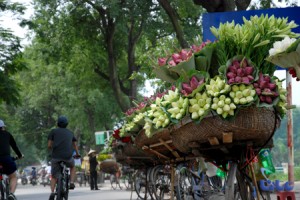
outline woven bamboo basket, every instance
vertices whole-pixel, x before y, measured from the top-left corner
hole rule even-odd
[[[129,157],[140,159],[144,158],[147,159],[152,157],[144,151],[140,148],[139,149],[136,145],[129,143],[127,144],[123,147],[123,154]]]
[[[167,129],[162,129],[162,130],[156,133],[151,137],[146,136],[145,131],[143,130],[137,135],[135,139],[135,143],[137,147],[142,149],[146,146],[151,148],[153,150],[169,158],[175,157],[174,156],[171,151],[167,147],[162,144],[159,143],[161,143],[160,139],[166,142],[171,140],[171,138],[170,131]],[[153,154],[153,152],[151,153],[157,158],[156,161],[158,163],[165,161],[163,160],[165,159],[157,154]],[[172,143],[168,143],[169,147],[174,150],[176,151],[176,149]]]
[[[109,159],[102,161],[100,164],[100,170],[105,173],[113,174],[117,172],[118,166],[117,162],[116,161],[111,159]]]
[[[182,120],[180,124],[173,126],[171,130],[171,137],[173,141],[174,146],[180,151],[184,153],[188,153],[192,151],[192,149],[189,144],[192,142],[196,142],[198,144],[208,144],[208,138],[215,137],[220,141],[222,141],[223,133],[230,132],[232,133],[233,142],[229,145],[233,146],[237,143],[241,141],[252,141],[254,145],[258,146],[263,144],[268,141],[273,134],[276,128],[276,116],[275,112],[273,108],[257,107],[245,107],[239,111],[234,119],[230,120],[226,120],[222,119],[218,116],[211,115],[205,118],[198,124],[190,120]],[[213,154],[218,153],[216,150]]]

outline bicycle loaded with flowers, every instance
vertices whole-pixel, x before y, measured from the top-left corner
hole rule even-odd
[[[162,80],[172,84],[170,89],[162,93],[156,94],[140,103],[126,113],[125,122],[119,133],[121,137],[132,137],[131,141],[142,149],[146,145],[138,138],[145,134],[150,139],[156,138],[159,143],[167,142],[159,140],[159,133],[167,132],[173,143],[168,143],[170,148],[178,152],[177,157],[192,155],[201,155],[208,159],[222,161],[240,155],[238,144],[250,142],[253,147],[261,147],[267,144],[272,138],[274,132],[280,123],[280,119],[285,115],[287,110],[286,91],[282,86],[283,81],[273,75],[278,66],[288,69],[292,76],[299,80],[300,76],[300,43],[299,35],[291,30],[297,26],[293,21],[289,22],[287,18],[277,18],[273,16],[262,15],[260,16],[253,16],[249,19],[243,18],[244,24],[240,25],[234,22],[221,24],[218,28],[214,27],[209,28],[216,38],[214,42],[207,41],[198,46],[194,45],[189,49],[183,49],[179,52],[158,59],[157,65],[153,67],[153,72]],[[158,150],[157,157],[165,159]]]

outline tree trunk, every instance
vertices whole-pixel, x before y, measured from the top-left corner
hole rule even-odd
[[[115,55],[113,45],[113,40],[115,31],[115,27],[114,20],[112,19],[108,19],[108,25],[106,35],[107,50],[109,63],[108,61],[109,68],[110,82],[111,86],[114,91],[114,94],[117,101],[122,111],[126,111],[129,109],[128,98],[122,93],[118,76],[117,68],[115,59]]]
[[[127,51],[128,57],[128,70],[129,68],[128,74],[130,77],[135,70],[136,72],[139,70],[135,62],[135,51],[136,45],[138,41],[141,36],[143,27],[143,21],[141,21],[139,25],[136,27],[139,27],[135,34],[135,21],[137,20],[132,18],[129,25],[128,30],[129,34],[128,35],[128,53]],[[134,80],[130,80],[130,84],[129,97],[131,101],[137,98],[137,83],[136,79],[132,79]]]
[[[181,47],[184,48],[189,48],[189,46],[187,42],[184,38],[183,28],[182,27],[179,22],[179,18],[175,10],[173,9],[168,0],[158,0],[158,1],[163,8],[166,12],[170,19],[174,29],[176,33],[176,36],[178,40]]]

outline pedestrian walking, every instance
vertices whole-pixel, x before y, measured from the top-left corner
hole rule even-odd
[[[89,158],[90,168],[90,186],[91,190],[99,190],[97,184],[97,170],[98,162],[96,156],[97,154],[95,150],[90,150],[88,154]]]

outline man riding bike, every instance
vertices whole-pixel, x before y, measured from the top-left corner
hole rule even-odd
[[[79,157],[78,149],[76,143],[77,140],[74,136],[73,132],[66,128],[68,124],[68,119],[64,116],[60,116],[57,121],[58,128],[52,129],[48,136],[48,149],[51,150],[51,158],[52,156],[51,165],[51,173],[52,177],[51,182],[51,194],[49,200],[54,200],[55,194],[54,192],[57,179],[60,173],[60,167],[59,162],[63,160],[70,169],[70,188],[71,190],[75,188],[74,180],[76,171],[75,170],[73,155],[72,157],[74,149],[76,153],[75,157]]]
[[[8,200],[16,200],[16,198],[14,195],[16,189],[17,181],[16,169],[17,170],[16,164],[13,158],[11,157],[10,152],[10,147],[12,148],[19,158],[23,158],[22,154],[17,146],[13,136],[7,131],[5,130],[5,126],[4,122],[0,119],[0,163],[2,164],[3,168],[3,173],[8,175],[10,184],[10,193],[8,197]]]

